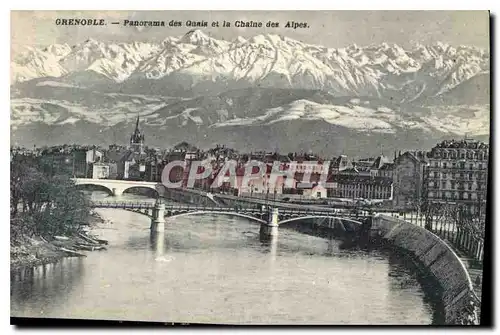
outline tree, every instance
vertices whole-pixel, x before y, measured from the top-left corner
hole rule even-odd
[[[79,231],[83,225],[87,224],[90,213],[90,208],[82,192],[78,190],[69,175],[54,175],[44,169],[36,160],[29,157],[14,157],[11,162],[11,195],[10,199],[11,211],[11,232],[14,236],[23,235],[33,236],[37,235],[49,238],[58,234],[71,234]]]
[[[425,228],[431,231],[435,231],[438,227],[438,223],[442,223],[442,221],[445,217],[447,204],[442,202],[434,202],[426,201],[422,203],[422,213],[425,219]]]

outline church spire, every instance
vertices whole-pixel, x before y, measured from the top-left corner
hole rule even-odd
[[[131,136],[130,141],[130,147],[134,152],[141,153],[143,152],[144,138],[144,134],[142,134],[139,128],[139,113],[138,113],[136,121],[136,123],[134,131]]]
[[[135,133],[141,132],[139,130],[139,114],[138,112],[136,123],[134,134]]]

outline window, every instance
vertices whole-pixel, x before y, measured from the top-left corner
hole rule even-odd
[[[452,168],[456,168],[456,163],[452,163]]]
[[[447,173],[443,173],[443,178],[446,179],[447,177]]]
[[[447,168],[447,164],[445,161],[443,164],[443,168]]]
[[[322,196],[321,197],[321,192],[317,192],[317,195],[316,193],[317,198],[321,198]]]
[[[469,165],[469,169],[472,170],[473,170],[474,166],[473,163],[470,163]]]
[[[434,172],[434,178],[438,178],[438,172]]]
[[[434,164],[435,167],[439,167],[439,163],[436,161]]]
[[[468,173],[469,180],[472,180],[473,178],[473,173],[471,172]]]
[[[479,163],[478,167],[480,170],[483,169],[483,164],[481,163]]]
[[[446,182],[442,182],[442,188],[445,189],[446,187]]]

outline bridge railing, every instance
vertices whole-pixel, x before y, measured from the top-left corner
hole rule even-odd
[[[258,206],[256,207],[244,207],[240,206],[224,207],[205,205],[177,204],[165,204],[165,210],[166,214],[173,211],[192,212],[196,211],[203,212],[243,212],[255,214],[264,214],[268,212],[269,207]],[[353,219],[361,219],[371,215],[371,213],[367,212],[338,211],[324,210],[317,210],[306,208],[297,208],[299,209],[289,208],[285,209],[281,208],[279,211],[279,215],[286,216],[314,216],[339,217]],[[136,209],[140,210],[145,209],[149,210],[154,208],[156,204],[149,202],[128,202],[106,201],[92,201],[92,207],[99,208],[111,208],[130,209],[132,210]]]
[[[146,202],[127,202],[105,201],[93,201],[89,203],[91,207],[104,208],[152,208],[154,207],[154,203]]]

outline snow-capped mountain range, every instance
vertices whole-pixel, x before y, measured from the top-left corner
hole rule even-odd
[[[187,77],[191,79],[190,88],[204,82],[241,82],[254,85],[265,84],[275,87],[318,89],[341,95],[358,95],[379,96],[394,90],[405,90],[405,100],[416,99],[424,93],[434,95],[442,94],[476,75],[489,72],[489,54],[485,50],[466,46],[454,47],[441,43],[428,46],[421,45],[407,51],[397,45],[384,44],[376,46],[360,47],[353,45],[346,48],[336,49],[313,45],[277,35],[258,35],[247,40],[241,37],[230,42],[209,37],[200,30],[194,30],[179,38],[169,37],[160,43],[104,43],[90,39],[79,45],[54,45],[44,48],[33,48],[15,58],[12,63],[12,83],[43,77],[61,77],[80,72],[94,72],[117,83],[135,79],[173,79]]]
[[[452,46],[442,43],[431,45],[418,45],[410,49],[387,43],[362,47],[355,45],[337,49],[314,45],[277,35],[258,35],[247,39],[239,37],[231,41],[216,39],[198,29],[181,36],[167,38],[160,43],[139,42],[121,43],[105,43],[90,39],[78,45],[52,45],[42,48],[30,48],[11,60],[12,125],[14,132],[29,124],[37,123],[62,127],[85,121],[103,127],[114,127],[140,112],[146,124],[157,129],[196,126],[198,130],[212,128],[245,127],[317,120],[359,132],[395,133],[408,127],[438,136],[464,135],[487,135],[489,131],[489,51],[470,46]]]

